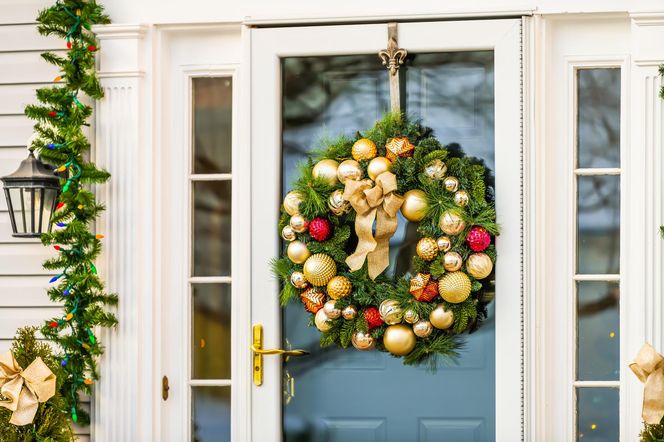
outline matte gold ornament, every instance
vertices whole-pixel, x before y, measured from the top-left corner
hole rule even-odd
[[[357,308],[353,305],[349,305],[343,309],[342,312],[342,317],[347,320],[354,320],[357,314]]]
[[[324,305],[323,309],[325,313],[329,319],[336,319],[340,317],[342,312],[339,308],[336,308],[336,302],[333,300],[328,300]]]
[[[419,316],[414,310],[408,309],[404,312],[403,317],[404,321],[410,324],[413,324],[419,321]]]
[[[339,299],[347,296],[351,293],[352,289],[352,284],[347,277],[338,275],[333,277],[327,284],[327,291],[329,296],[333,299]]]
[[[459,303],[465,301],[471,293],[471,283],[469,277],[464,273],[458,270],[457,272],[445,273],[439,281],[439,293],[444,300],[451,303]]]
[[[491,259],[487,254],[483,253],[476,253],[469,256],[466,262],[466,271],[472,276],[477,279],[483,279],[489,276],[493,269],[493,263]]]
[[[343,198],[343,190],[335,190],[330,196],[328,200],[328,206],[333,214],[338,216],[348,212],[352,209],[350,203]]]
[[[306,244],[299,240],[295,240],[288,245],[287,252],[288,257],[293,263],[297,264],[301,264],[305,262],[309,258],[311,254]]]
[[[293,231],[298,233],[302,233],[306,231],[308,227],[308,222],[303,216],[298,214],[291,217],[289,222],[291,227]]]
[[[468,205],[469,199],[468,193],[464,190],[460,190],[455,193],[454,197],[454,201],[456,205],[460,207],[464,207]]]
[[[422,294],[424,289],[428,283],[431,277],[431,274],[421,273],[417,273],[410,281],[410,286],[409,291],[415,298],[419,300],[419,298]]]
[[[421,258],[426,261],[432,261],[437,255],[439,250],[436,239],[426,237],[420,239],[416,245],[416,249],[417,255]]]
[[[399,157],[409,157],[413,155],[414,145],[405,137],[396,137],[389,140],[386,144],[386,155],[387,159],[393,162]]]
[[[286,241],[293,241],[295,240],[297,236],[295,231],[294,231],[290,225],[286,225],[282,230],[281,237]]]
[[[308,283],[303,273],[298,271],[296,271],[292,273],[290,278],[291,284],[295,287],[299,289],[303,289],[307,287]]]
[[[321,309],[316,313],[314,322],[318,330],[322,332],[326,332],[330,330],[332,326],[330,322],[331,318],[328,317],[324,309]]]
[[[417,337],[424,338],[430,336],[433,331],[433,326],[430,321],[423,320],[415,323],[412,328],[414,333]]]
[[[446,253],[443,258],[443,265],[446,271],[451,272],[455,272],[462,268],[463,260],[460,254],[456,252],[451,251]]]
[[[449,235],[457,235],[461,233],[466,226],[466,224],[459,212],[452,210],[446,210],[441,216],[439,222],[439,226],[443,232]]]
[[[299,214],[299,206],[303,199],[300,193],[296,191],[292,191],[287,193],[286,197],[284,199],[283,205],[286,212],[291,216]]]
[[[402,214],[408,221],[415,222],[421,221],[426,215],[429,206],[426,193],[423,191],[418,189],[414,189],[404,193],[404,201],[400,209]]]
[[[337,177],[339,181],[343,184],[345,184],[347,180],[359,180],[362,178],[363,172],[358,162],[354,160],[346,160],[339,164],[337,171]]]
[[[443,304],[439,304],[430,314],[429,318],[429,322],[435,327],[439,329],[448,329],[453,324],[454,320],[454,316],[452,310],[446,310]]]
[[[380,316],[382,321],[389,325],[397,324],[402,322],[403,316],[403,312],[398,301],[394,300],[386,300],[380,303],[379,310]]]
[[[459,188],[459,180],[455,177],[451,177],[451,176],[445,178],[443,183],[445,188],[448,192],[456,192]]]
[[[381,174],[387,171],[390,171],[392,167],[392,162],[384,157],[376,157],[370,161],[367,167],[367,173],[370,178],[374,180]]]
[[[303,271],[306,278],[313,286],[325,286],[336,274],[336,264],[332,258],[327,255],[318,253],[320,254],[315,254],[309,257],[304,264]]]
[[[452,243],[450,238],[446,236],[442,236],[437,239],[437,244],[439,251],[446,252],[447,252],[451,249],[452,245]]]
[[[416,337],[411,327],[403,324],[399,324],[397,325],[389,325],[385,331],[383,338],[383,344],[388,351],[394,355],[399,356],[403,356],[409,354],[414,348],[416,344]]]
[[[306,310],[312,313],[316,313],[323,308],[325,301],[326,297],[324,292],[318,288],[314,287],[310,287],[300,294],[300,299],[304,306]]]
[[[366,138],[361,138],[354,143],[352,147],[352,157],[357,161],[369,160],[375,157],[377,153],[377,149],[374,142]]]
[[[337,174],[338,165],[337,161],[329,159],[319,161],[313,168],[312,171],[312,176],[315,178],[321,178],[325,180],[328,184],[332,186],[336,185],[338,181]]]
[[[442,180],[447,172],[447,166],[443,161],[439,159],[435,159],[426,165],[424,171],[426,176],[433,180]]]
[[[352,345],[357,349],[361,351],[365,351],[373,349],[375,344],[373,337],[367,332],[367,333],[360,331],[356,331],[352,336]]]

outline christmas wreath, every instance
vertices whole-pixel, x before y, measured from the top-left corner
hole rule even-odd
[[[282,306],[293,300],[300,300],[311,316],[311,323],[321,331],[321,346],[337,345],[346,348],[352,345],[359,350],[377,349],[404,358],[404,364],[415,364],[436,360],[433,355],[455,360],[463,343],[462,334],[476,330],[487,314],[487,305],[494,299],[492,277],[496,254],[492,239],[498,233],[490,172],[480,160],[464,156],[457,144],[443,147],[430,130],[398,113],[390,113],[372,127],[353,139],[344,136],[331,141],[300,166],[300,175],[284,199],[279,225],[284,244],[283,256],[273,262],[273,271],[283,282],[280,298]],[[384,272],[390,265],[389,242],[398,225],[398,211],[407,221],[416,223],[420,235],[410,272],[392,277]]]

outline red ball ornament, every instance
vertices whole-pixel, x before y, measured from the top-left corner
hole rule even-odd
[[[309,233],[314,240],[319,241],[324,241],[329,238],[331,234],[332,226],[331,222],[325,219],[317,217],[310,222],[309,227]]]
[[[489,233],[485,229],[481,227],[476,226],[471,228],[466,238],[466,240],[469,246],[473,251],[478,252],[484,251],[491,243],[491,237]]]
[[[370,307],[365,309],[363,313],[364,317],[367,321],[369,330],[373,329],[382,325],[382,321],[380,317],[380,314],[378,309],[374,307]]]

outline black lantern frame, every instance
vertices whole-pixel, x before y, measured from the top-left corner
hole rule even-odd
[[[7,201],[13,237],[30,238],[40,237],[42,233],[51,232],[52,228],[52,215],[55,211],[60,191],[60,180],[52,168],[35,157],[31,148],[28,158],[22,161],[17,170],[13,173],[0,179],[3,183],[5,196]]]

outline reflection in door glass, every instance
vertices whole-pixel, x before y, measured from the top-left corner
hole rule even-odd
[[[319,332],[308,326],[308,317],[300,305],[292,304],[283,311],[283,336],[293,348],[305,348],[313,354],[309,357],[289,359],[284,365],[294,382],[294,395],[284,407],[284,440],[288,442],[349,441],[355,442],[374,441],[401,442],[418,440],[495,441],[495,324],[492,310],[481,330],[469,336],[458,366],[440,368],[435,375],[423,369],[404,366],[401,360],[379,352],[359,352],[352,349],[319,348]],[[283,96],[283,126],[282,189],[287,189],[297,172],[295,165],[314,149],[325,135],[353,134],[369,127],[389,109],[388,73],[373,54],[351,56],[286,58],[282,60]],[[466,154],[480,158],[492,169],[494,164],[494,80],[492,51],[467,52],[411,55],[404,70],[406,112],[433,129],[438,139],[445,144],[456,143]],[[399,215],[399,228],[390,242],[391,264],[389,271],[401,274],[408,271],[418,233]]]

